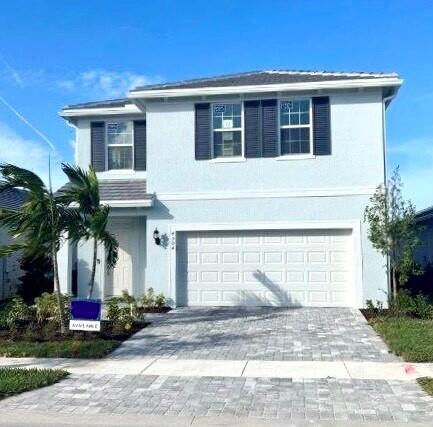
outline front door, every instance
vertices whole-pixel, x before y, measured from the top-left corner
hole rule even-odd
[[[119,244],[119,254],[117,263],[114,269],[106,272],[105,297],[121,295],[123,290],[127,290],[129,294],[133,294],[134,273],[134,269],[138,254],[138,231],[137,218],[111,218],[109,224],[109,231],[114,234]]]

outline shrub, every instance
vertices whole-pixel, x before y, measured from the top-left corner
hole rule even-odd
[[[433,317],[433,307],[430,303],[428,299],[428,298],[421,294],[417,294],[413,299],[413,315],[421,319],[432,319]]]
[[[134,316],[135,312],[131,312],[131,306],[125,304],[125,299],[122,297],[112,297],[107,302],[107,319],[113,322],[113,331],[118,332],[122,332],[130,330],[135,320]]]
[[[399,317],[403,316],[410,315],[413,310],[413,297],[405,290],[400,290],[394,299],[391,299],[389,306],[389,312],[392,316]]]
[[[45,321],[50,320],[54,320],[57,322],[59,319],[59,310],[57,302],[57,297],[55,293],[49,293],[45,292],[39,297],[35,298],[36,312],[36,318],[39,323],[47,322]],[[62,305],[62,309],[65,315],[65,318],[69,318],[69,299],[68,295],[61,295]]]
[[[149,287],[146,292],[142,295],[141,299],[141,303],[144,308],[153,308],[155,305],[155,293],[153,289],[153,288]]]
[[[165,296],[161,293],[155,297],[155,299],[154,303],[156,308],[161,308],[166,306],[167,305],[167,301]]]
[[[6,324],[9,328],[16,326],[21,322],[25,321],[30,320],[31,316],[31,310],[20,296],[12,299],[12,302],[8,303],[5,309],[5,316],[4,320]]]
[[[383,307],[383,302],[379,300],[377,300],[375,304],[373,300],[369,299],[366,302],[366,307],[368,312],[371,317],[382,315],[384,310]]]
[[[44,292],[53,292],[53,275],[51,258],[44,255],[40,256],[32,257],[22,257],[20,261],[20,268],[23,274],[19,279],[21,283],[18,290],[18,294],[29,304],[33,303],[34,299],[39,296]]]
[[[433,306],[429,298],[422,294],[412,295],[406,290],[400,290],[395,299],[392,299],[389,303],[389,310],[387,311],[383,309],[383,305],[379,300],[375,303],[371,300],[366,300],[366,306],[368,314],[371,317],[381,316],[386,315],[390,317],[413,317],[421,319],[433,319]]]

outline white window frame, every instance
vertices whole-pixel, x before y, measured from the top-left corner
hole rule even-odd
[[[312,102],[312,98],[307,96],[299,96],[295,97],[283,97],[278,99],[278,126],[279,156],[276,160],[289,160],[311,158],[315,157],[313,149],[313,132],[314,126],[313,119]],[[281,138],[281,129],[294,129],[296,128],[309,128],[310,133],[310,148],[309,153],[288,153],[282,154],[281,147],[282,147]],[[309,125],[281,125],[281,103],[283,102],[298,101],[303,100],[309,100],[309,112],[310,118]]]
[[[216,163],[237,162],[241,161],[245,161],[245,154],[244,131],[244,100],[222,100],[220,101],[211,103],[211,158],[210,162]],[[241,155],[235,156],[227,156],[215,157],[214,152],[214,132],[229,132],[232,131],[241,131]],[[221,129],[214,129],[214,106],[219,104],[240,104],[241,108],[241,128]]]
[[[118,119],[120,120],[113,120],[105,121],[105,157],[106,171],[117,171],[122,172],[122,171],[126,172],[135,171],[135,157],[134,152],[135,154],[134,137],[134,120]],[[132,151],[131,156],[132,154],[132,168],[128,169],[110,169],[108,161],[108,151],[109,147],[131,147]],[[132,123],[132,129],[131,136],[132,140],[131,144],[108,144],[108,123]]]

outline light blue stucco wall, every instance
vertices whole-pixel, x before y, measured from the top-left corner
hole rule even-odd
[[[362,92],[347,92],[330,94],[331,114],[332,156],[320,156],[311,159],[282,161],[273,158],[250,159],[240,163],[221,163],[210,161],[194,161],[194,100],[188,102],[148,104],[146,108],[148,147],[148,166],[147,175],[149,192],[155,192],[159,194],[178,192],[206,192],[236,190],[279,190],[312,188],[356,186],[375,186],[383,180],[382,114],[381,89]]]
[[[366,299],[384,300],[387,289],[386,272],[384,266],[386,261],[372,247],[366,236],[366,226],[360,220],[365,206],[368,202],[368,196],[327,197],[287,198],[240,200],[173,201],[158,201],[148,214],[147,221],[148,228],[147,241],[147,254],[146,283],[170,296],[174,296],[175,290],[170,288],[169,278],[170,270],[170,245],[166,248],[155,245],[152,236],[152,231],[156,228],[170,239],[170,225],[186,223],[197,225],[201,223],[225,224],[234,223],[251,224],[252,229],[256,223],[321,222],[337,223],[352,222],[359,224],[361,231],[360,241],[355,241],[355,246],[361,248],[362,260],[355,256],[355,270],[361,269],[362,273],[362,279],[358,305],[364,303]]]
[[[380,89],[369,89],[364,91],[346,91],[323,93],[330,96],[331,118],[332,155],[293,160],[281,160],[273,158],[251,159],[234,163],[224,163],[209,161],[195,161],[194,156],[194,104],[197,100],[190,100],[179,102],[151,102],[146,107],[147,133],[147,191],[156,194],[155,206],[146,210],[147,217],[145,286],[172,296],[174,291],[170,287],[170,247],[165,248],[154,244],[152,233],[156,227],[163,234],[168,233],[171,225],[190,223],[200,224],[231,223],[250,224],[268,222],[348,221],[360,224],[361,236],[357,243],[361,256],[355,260],[362,274],[362,279],[359,285],[360,305],[367,299],[384,300],[387,287],[384,260],[371,246],[366,236],[366,227],[362,222],[363,211],[375,187],[384,180],[384,163],[382,109],[382,94]],[[77,143],[77,159],[80,166],[87,167],[90,157],[90,140],[89,123],[92,118],[78,120]],[[138,175],[131,173],[120,177],[130,178]],[[299,197],[299,193],[309,194],[309,197]],[[86,252],[82,251],[82,257],[86,258]]]

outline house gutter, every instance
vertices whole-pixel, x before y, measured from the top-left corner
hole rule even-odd
[[[385,189],[387,186],[387,146],[386,123],[386,109],[389,104],[395,96],[396,96],[397,92],[395,92],[391,95],[387,96],[382,99],[382,134],[383,156],[384,180]],[[391,277],[390,258],[388,255],[386,258],[387,279],[388,297],[388,301],[392,291],[391,288]]]

